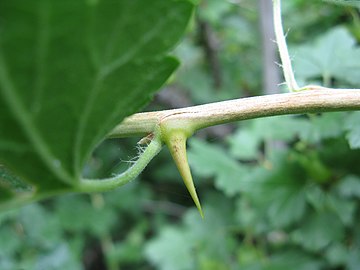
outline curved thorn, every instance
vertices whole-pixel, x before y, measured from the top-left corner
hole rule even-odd
[[[187,137],[184,133],[180,131],[173,132],[168,137],[166,143],[182,178],[200,214],[203,219],[204,217],[200,202],[197,195],[190,169],[188,163],[186,151],[186,141]]]

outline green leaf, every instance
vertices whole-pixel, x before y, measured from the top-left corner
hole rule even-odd
[[[306,119],[294,116],[288,116],[281,116],[266,118],[260,118],[255,120],[255,129],[257,134],[261,134],[262,138],[269,140],[280,140],[289,141],[295,139],[293,138],[299,134],[302,130],[306,128],[307,123]]]
[[[311,185],[307,187],[306,192],[306,196],[307,200],[317,211],[321,211],[325,208],[327,200],[327,194],[317,185]]]
[[[338,195],[333,192],[328,191],[328,192],[323,191],[319,186],[312,185],[307,188],[306,192],[306,196],[309,203],[319,212],[323,211],[327,209],[337,214],[341,221],[345,225],[352,225],[355,214],[356,206],[355,202],[344,198],[340,198]]]
[[[125,239],[113,246],[107,254],[109,260],[114,263],[132,263],[141,262],[143,258],[142,253],[145,240],[145,235],[148,229],[148,225],[146,221],[139,223],[133,228],[131,230],[127,235]]]
[[[269,218],[272,224],[276,227],[281,227],[286,226],[300,219],[304,215],[305,211],[305,197],[304,193],[302,189],[293,185],[288,185],[281,188],[277,189],[273,191],[274,195],[274,201],[270,205],[268,211]]]
[[[312,115],[307,123],[302,126],[303,128],[299,131],[299,135],[301,139],[307,142],[312,143],[317,143],[324,139],[335,138],[342,134],[343,130],[344,120],[344,114],[340,112],[332,113],[325,113],[318,116]]]
[[[154,264],[156,269],[172,269],[176,270],[195,269],[237,269],[229,267],[232,262],[233,256],[232,250],[235,244],[233,235],[228,231],[234,224],[231,213],[231,205],[224,195],[216,194],[212,194],[205,199],[204,210],[206,214],[205,219],[206,222],[199,222],[198,214],[196,209],[192,209],[186,212],[182,225],[167,226],[161,229],[158,235],[145,245],[145,256]]]
[[[360,48],[356,46],[356,40],[351,35],[346,28],[339,26],[334,28],[333,28],[310,44],[303,45],[293,50],[294,60],[294,67],[298,78],[310,80],[316,78],[321,77],[325,84],[329,83],[331,78],[334,78],[347,81],[348,83],[356,85],[360,83],[360,80],[358,75],[360,71]]]
[[[229,156],[224,149],[218,146],[207,143],[198,139],[194,138],[190,140],[188,154],[190,166],[193,166],[194,174],[200,177],[215,177],[215,186],[229,196],[232,196],[245,188],[247,184],[250,170]]]
[[[0,186],[4,186],[3,187],[18,193],[22,192],[31,191],[31,187],[27,183],[23,181],[17,176],[12,173],[6,168],[5,167],[0,165]]]
[[[137,111],[146,104],[150,97],[168,78],[177,66],[177,61],[165,55],[178,41],[185,29],[192,13],[193,5],[186,1],[170,1],[154,0],[149,6],[147,0],[121,1],[61,1],[39,0],[30,4],[27,0],[0,1],[1,34],[0,50],[0,161],[25,180],[35,186],[38,193],[62,190],[68,190],[77,185],[85,162],[92,150],[106,135],[109,131],[125,117]]]
[[[320,158],[317,152],[313,150],[308,150],[300,154],[296,152],[292,153],[292,158],[302,166],[306,171],[310,179],[318,183],[325,183],[330,180],[331,175],[331,171],[325,165]]]
[[[235,216],[237,221],[240,226],[246,230],[252,229],[251,230],[255,229],[253,227],[258,223],[256,219],[256,210],[252,206],[250,202],[245,196],[241,196],[237,201],[236,206],[236,212]]]
[[[325,253],[326,258],[330,263],[330,264],[334,266],[338,266],[345,263],[348,257],[348,251],[346,248],[346,247],[339,243],[335,243],[337,244],[331,245],[326,251],[326,255]]]
[[[289,153],[285,151],[273,151],[273,154],[267,162],[267,168],[263,168],[254,170],[249,182],[249,188],[243,191],[250,199],[256,209],[255,213],[258,215],[265,215],[267,218],[267,227],[273,227],[280,228],[288,226],[301,219],[305,213],[306,207],[306,199],[305,195],[306,177],[303,170],[289,158]]]
[[[344,197],[355,197],[360,198],[360,178],[354,175],[348,175],[338,184],[336,188],[339,194]]]
[[[241,245],[238,251],[237,257],[239,262],[239,265],[243,267],[249,265],[253,264],[252,263],[260,261],[262,259],[262,255],[256,247],[252,245],[248,245],[244,244],[245,245]]]
[[[346,120],[345,125],[345,129],[347,132],[346,137],[349,143],[351,149],[359,149],[360,147],[360,127],[359,122],[360,124],[360,113],[358,112],[354,112],[350,114],[350,115]]]
[[[240,159],[247,159],[249,160],[258,158],[259,152],[259,147],[261,142],[260,139],[254,131],[250,129],[247,129],[239,128],[234,135],[229,138],[228,141],[230,145],[230,151],[233,156]]]
[[[77,261],[75,257],[71,252],[69,245],[65,242],[58,245],[48,252],[39,256],[34,269],[46,269],[57,270],[66,269],[73,270],[83,268],[79,261]]]
[[[56,206],[56,211],[60,221],[62,227],[69,231],[74,232],[86,231],[90,233],[95,236],[102,236],[109,232],[114,225],[116,221],[116,211],[112,208],[96,209],[90,202],[79,196],[72,196],[71,195],[60,198]],[[76,213],[83,213],[80,215]]]
[[[355,246],[353,250],[350,253],[347,262],[347,269],[352,270],[357,270],[360,264],[360,261],[359,248]]]
[[[336,215],[330,212],[323,211],[318,213],[314,213],[308,216],[305,222],[302,227],[292,233],[292,238],[295,242],[299,244],[309,251],[318,251],[324,248],[333,243],[341,241],[344,235],[344,226]]]
[[[304,141],[311,143],[317,143],[323,139],[334,138],[342,134],[344,126],[345,113],[326,113],[318,116],[313,114],[309,119],[304,117],[294,116],[281,116],[256,119],[248,123],[248,125],[240,127],[234,135],[230,136],[228,140],[231,148],[230,149],[233,156],[242,159],[254,159],[258,158],[260,145],[262,141],[274,140],[278,140],[291,142],[299,137]]]
[[[327,203],[330,209],[334,211],[338,216],[343,224],[349,226],[351,226],[353,223],[357,206],[355,202],[341,198],[338,197],[331,194],[327,198]]]
[[[259,118],[247,123],[247,125],[239,128],[235,134],[229,137],[230,149],[232,154],[236,157],[242,159],[254,159],[258,157],[259,147],[262,141],[269,140],[277,140],[290,141],[300,134],[304,132],[304,130],[308,130],[310,125],[307,119],[293,116],[279,116],[277,117]]]
[[[3,256],[0,255],[0,265],[1,269],[6,270],[11,270],[16,268],[15,261],[15,260],[9,257]]]
[[[145,255],[153,264],[157,266],[156,268],[162,270],[172,269],[175,270],[187,270],[194,269],[194,262],[192,256],[192,243],[190,238],[186,234],[183,230],[172,227],[166,227],[161,230],[160,235],[156,238],[152,240],[146,245],[145,250]]]
[[[11,257],[15,255],[17,250],[21,247],[22,244],[19,236],[17,235],[15,230],[8,227],[3,226],[1,230],[0,231],[0,236],[1,240],[0,245],[0,256],[9,257]]]
[[[57,245],[61,239],[62,235],[59,227],[60,223],[58,217],[52,214],[39,204],[31,204],[24,207],[20,209],[19,215],[17,219],[20,223],[26,235],[25,239],[29,245],[34,246],[38,246],[38,248],[51,248]]]
[[[305,253],[299,250],[290,250],[271,256],[270,260],[264,265],[266,266],[260,269],[269,270],[285,270],[289,269],[306,270],[316,270],[321,269],[321,263],[317,260],[311,257]]]
[[[228,1],[207,0],[203,1],[204,8],[200,9],[200,16],[201,18],[213,23],[219,22],[221,17],[225,15],[231,8],[232,4]]]
[[[230,262],[231,254],[233,245],[235,244],[231,235],[227,229],[233,225],[232,210],[233,205],[227,200],[225,195],[219,193],[215,194],[210,193],[206,199],[205,197],[204,211],[206,214],[204,223],[199,223],[198,215],[194,209],[187,211],[184,217],[184,222],[187,232],[192,240],[193,248],[198,251],[198,257],[203,258],[204,261],[209,261]]]
[[[6,201],[11,199],[13,196],[12,192],[5,186],[2,186],[0,183],[0,202],[2,201]]]

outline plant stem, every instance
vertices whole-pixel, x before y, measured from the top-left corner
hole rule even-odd
[[[295,79],[288,50],[284,33],[283,28],[281,16],[281,7],[280,0],[273,0],[274,23],[275,32],[276,40],[281,60],[281,64],[286,83],[288,87],[291,92],[298,91],[299,87]]]
[[[152,112],[148,112],[135,114],[127,118],[110,133],[108,137],[117,138],[139,135],[137,136],[143,136],[155,131],[157,125],[171,122],[175,126],[185,126],[193,131],[210,126],[236,121],[270,116],[292,114],[302,114],[318,112],[343,111],[360,110],[360,89],[333,89],[316,86],[307,86],[300,89],[308,91],[260,96],[232,100],[178,109]]]
[[[102,192],[112,190],[129,182],[137,177],[154,157],[158,154],[162,147],[161,139],[158,136],[154,138],[146,148],[143,153],[141,153],[137,161],[127,170],[123,173],[110,178],[100,179],[81,179],[76,191],[83,192]]]

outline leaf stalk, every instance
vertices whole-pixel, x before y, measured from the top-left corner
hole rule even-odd
[[[281,14],[281,0],[273,0],[274,25],[275,35],[278,48],[281,60],[281,65],[285,79],[287,85],[290,92],[298,91],[299,87],[296,81],[291,63],[291,59],[289,53],[283,29]]]
[[[77,188],[77,191],[82,192],[102,192],[112,190],[120,186],[124,185],[137,177],[144,169],[148,164],[160,151],[162,147],[162,143],[159,136],[155,136],[138,159],[129,169],[122,173],[113,177],[102,179],[81,179]]]

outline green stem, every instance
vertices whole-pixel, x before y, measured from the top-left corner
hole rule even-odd
[[[162,144],[159,136],[155,136],[142,154],[140,155],[138,159],[129,169],[124,172],[120,174],[110,178],[100,179],[82,179],[78,187],[77,186],[77,191],[82,192],[102,192],[112,190],[129,182],[137,177],[144,169],[148,164],[160,151],[162,147]]]
[[[298,91],[299,87],[295,79],[288,50],[282,24],[281,13],[281,5],[280,0],[273,0],[274,20],[274,25],[276,40],[278,47],[282,65],[283,72],[285,79],[287,85],[290,91],[293,92]]]

